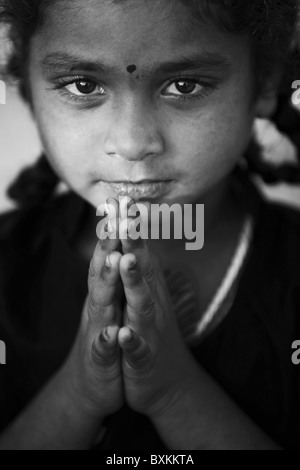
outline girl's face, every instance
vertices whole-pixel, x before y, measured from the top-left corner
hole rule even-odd
[[[249,143],[255,111],[253,102],[253,78],[249,45],[246,38],[233,36],[218,30],[216,26],[195,20],[190,11],[177,0],[128,0],[115,3],[111,0],[66,0],[56,3],[47,10],[43,26],[32,40],[29,63],[29,83],[34,113],[48,158],[60,177],[76,192],[96,207],[108,197],[116,197],[127,193],[139,200],[154,202],[195,202],[217,188],[234,167]]]

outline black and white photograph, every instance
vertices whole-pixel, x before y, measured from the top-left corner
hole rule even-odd
[[[154,465],[200,465],[199,450],[300,450],[300,0],[0,0],[0,450],[77,450],[100,451],[99,466],[125,465],[141,469]]]

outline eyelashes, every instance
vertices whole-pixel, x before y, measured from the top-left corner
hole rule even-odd
[[[83,76],[76,76],[71,78],[62,78],[57,81],[51,89],[58,90],[61,95],[68,101],[72,101],[76,103],[87,104],[96,104],[103,100],[108,94],[103,83],[99,83],[94,79]],[[175,79],[170,80],[160,91],[160,96],[166,97],[165,99],[176,102],[194,102],[203,99],[208,96],[217,89],[216,83],[203,82],[195,77],[185,76],[180,76]]]
[[[100,98],[106,96],[105,88],[104,88],[103,84],[99,84],[93,79],[88,78],[83,76],[76,76],[78,77],[66,78],[62,78],[58,80],[56,84],[51,88],[54,90],[58,90],[62,96],[69,100],[74,101],[80,103],[89,103],[95,100],[95,97]],[[95,93],[96,89],[99,92]],[[77,90],[78,93],[76,93],[76,88]]]
[[[180,101],[196,101],[204,98],[217,89],[216,84],[209,83],[205,83],[200,81],[195,78],[187,77],[183,76],[175,80],[170,81],[168,85],[162,90],[161,94],[164,96],[169,97],[169,99],[176,99]],[[169,89],[169,92],[165,91]]]

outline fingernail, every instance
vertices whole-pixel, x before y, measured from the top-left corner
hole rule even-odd
[[[132,220],[128,225],[128,230],[127,230],[129,237],[130,235],[130,231],[135,229],[136,227],[136,225],[135,220]]]
[[[130,223],[128,228],[130,229],[128,230],[135,228],[136,227],[136,223],[135,220],[132,220]]]
[[[109,339],[107,328],[105,328],[101,333],[99,337],[99,338],[102,343],[106,343],[110,340]]]
[[[105,212],[108,217],[110,210],[109,205],[109,201],[108,199],[105,203]]]
[[[108,233],[114,233],[114,228],[112,224],[111,220],[109,220],[107,225]]]
[[[133,272],[137,270],[137,259],[135,258],[131,260],[130,260],[128,268],[130,272],[131,271]]]
[[[128,343],[132,342],[134,338],[132,330],[129,330],[129,334],[124,338],[124,342],[127,343]]]
[[[133,198],[129,198],[129,200],[127,204],[127,205],[128,210],[131,206],[135,205],[135,200]]]
[[[105,265],[107,268],[111,268],[112,267],[111,262],[110,254],[109,254],[106,256]]]
[[[113,205],[115,201],[116,200],[112,197],[109,197],[106,201],[107,204],[109,205]]]

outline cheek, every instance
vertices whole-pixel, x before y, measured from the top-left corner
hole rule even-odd
[[[231,100],[221,101],[208,111],[206,110],[199,112],[192,119],[186,120],[184,125],[176,125],[176,132],[173,131],[173,135],[176,135],[178,163],[189,176],[190,181],[195,181],[198,186],[199,182],[199,177],[206,186],[217,182],[229,174],[247,148],[252,135],[253,121],[254,118],[248,105],[249,101],[246,95],[243,100],[239,95],[234,95]]]
[[[90,137],[88,131],[87,123],[82,120],[73,117],[68,113],[64,113],[63,109],[59,107],[58,109],[49,103],[44,103],[40,100],[38,105],[35,108],[35,116],[43,146],[49,161],[61,179],[74,189],[79,190],[85,183],[85,176],[88,174],[91,164],[92,153],[89,148]]]

